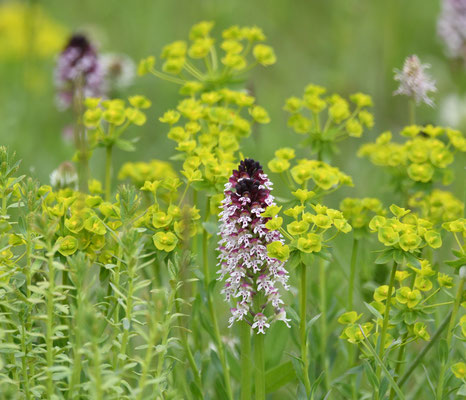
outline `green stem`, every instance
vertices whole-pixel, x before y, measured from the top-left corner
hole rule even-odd
[[[433,346],[449,323],[451,316],[451,310],[442,322],[430,341],[421,351],[413,361],[399,380],[398,385],[401,387],[407,380],[412,373],[420,363],[424,357]]]
[[[2,198],[2,209],[1,207],[2,216],[8,215],[7,214],[7,203],[8,199],[5,194]]]
[[[185,80],[174,77],[167,74],[165,74],[157,70],[153,69],[149,71],[155,76],[163,80],[164,80],[177,84],[184,85],[186,81]]]
[[[152,360],[153,356],[153,350],[154,350],[157,338],[158,324],[156,321],[152,322],[152,318],[148,317],[150,318],[150,328],[148,344],[147,350],[143,365],[141,376],[139,382],[138,381],[139,392],[135,400],[142,400],[146,383]],[[163,358],[161,354],[159,360],[159,364],[163,365],[164,356]],[[162,345],[163,347],[166,346],[166,340]],[[167,329],[164,330],[167,331]]]
[[[78,156],[78,169],[77,167],[78,174],[79,190],[84,193],[87,193],[89,175],[88,154],[86,132],[83,124],[82,117],[84,112],[83,107],[84,96],[83,93],[83,78],[82,76],[77,79],[75,83],[74,108],[76,122],[75,125],[75,131],[74,135],[75,139],[75,145]]]
[[[113,145],[112,147],[111,145],[106,147],[106,154],[105,175],[105,199],[106,201],[110,201],[111,197],[111,192],[112,170],[112,155]]]
[[[399,345],[397,361],[395,368],[395,372],[396,382],[398,383],[403,366],[406,350],[406,346],[412,341],[416,339],[412,337],[411,341],[408,341],[409,333],[407,330],[403,335],[400,345]],[[393,400],[396,393],[394,387],[392,387],[389,396],[389,400]],[[415,274],[411,278],[410,288],[413,290],[415,283]]]
[[[127,264],[128,272],[128,283],[127,300],[125,310],[125,317],[130,325],[132,320],[133,302],[134,278],[134,271],[136,267],[133,259],[129,259]],[[130,330],[129,328],[124,330],[120,350],[120,355],[118,364],[118,368],[122,368],[122,364],[126,359],[126,350],[129,340]]]
[[[330,389],[330,378],[329,361],[327,355],[327,315],[326,292],[326,265],[324,259],[320,258],[319,261],[319,269],[320,303],[321,315],[320,320],[321,326],[320,339],[320,350],[322,363],[324,374],[324,386],[327,393]]]
[[[380,340],[378,344],[379,348],[379,357],[383,362],[383,356],[384,356],[386,336],[387,334],[389,322],[389,316],[391,305],[392,293],[395,283],[395,277],[397,269],[397,263],[394,261],[391,271],[390,277],[387,297],[385,306],[383,323],[381,332],[380,336]],[[376,374],[380,381],[381,375],[381,368],[378,364]],[[375,398],[378,399],[379,397],[379,393],[375,391]]]
[[[22,370],[23,378],[25,389],[25,395],[27,400],[31,399],[30,395],[30,391],[29,376],[27,368],[27,356],[28,354],[26,342],[26,337],[25,326],[24,321],[21,325],[21,351],[22,351],[24,355],[22,358]]]
[[[165,358],[167,351],[167,347],[169,335],[171,327],[171,317],[173,308],[180,310],[175,307],[177,302],[176,297],[177,293],[175,284],[173,284],[171,292],[169,297],[168,304],[168,308],[167,312],[164,312],[164,318],[163,329],[161,335],[161,345],[162,351],[160,351],[158,355],[155,379],[160,380],[162,375]],[[154,317],[154,329],[153,327],[154,334],[158,334],[158,323],[156,317]],[[145,387],[141,386],[141,400],[144,388]],[[196,371],[195,378],[199,375]],[[150,366],[150,363],[146,363],[146,365]],[[157,307],[156,302],[153,306]],[[197,384],[200,380],[196,380]],[[155,344],[155,338],[154,340],[154,346]],[[178,320],[180,321],[181,317]],[[197,367],[195,366],[197,371]]]
[[[26,217],[26,265],[23,271],[26,277],[26,295],[28,299],[31,295],[30,288],[32,284],[32,240],[29,221],[30,219],[28,214]],[[31,311],[27,313],[26,320],[26,330],[31,333],[32,327],[32,321],[31,317],[32,311],[32,306],[31,306]],[[35,364],[33,361],[30,366],[30,384],[34,385],[35,368]],[[32,343],[28,343],[26,346],[26,354],[28,357],[32,350]]]
[[[202,383],[200,378],[200,374],[195,361],[190,347],[187,338],[185,330],[183,326],[182,316],[180,304],[180,301],[176,300],[175,303],[175,307],[177,314],[181,314],[178,318],[179,325],[180,337],[184,350],[194,377],[195,382],[198,387],[199,391],[202,391]],[[160,364],[161,360],[159,357],[158,373],[158,377],[161,373],[160,368],[164,363]]]
[[[251,351],[251,328],[249,324],[244,321],[240,321],[240,329],[241,351],[241,400],[250,400],[251,398],[252,387],[251,376],[251,366],[252,362]]]
[[[47,305],[46,338],[46,349],[47,371],[47,398],[51,399],[54,394],[54,388],[52,368],[54,364],[53,334],[54,324],[54,302],[55,280],[55,274],[53,254],[51,254],[52,246],[49,242],[47,249],[49,253],[48,258],[48,272],[49,286],[47,292]]]
[[[74,329],[75,333],[75,337],[73,347],[73,352],[74,356],[73,361],[73,366],[70,385],[69,387],[68,396],[69,399],[73,399],[75,394],[75,388],[80,384],[81,366],[81,349],[82,345],[81,340],[81,332],[83,320],[82,315],[82,300],[80,295],[78,295],[77,304],[77,314]]]
[[[402,365],[404,360],[406,345],[406,341],[408,336],[408,332],[407,332],[403,335],[402,340],[402,342],[399,349],[398,353],[397,362],[395,369],[395,376],[399,377],[400,374],[402,369]],[[389,400],[393,400],[395,395],[395,390],[391,387]]]
[[[355,277],[356,271],[356,265],[358,249],[358,243],[359,245],[358,239],[354,238],[353,237],[352,256],[351,254],[350,272],[348,292],[348,310],[353,310],[354,288]]]
[[[353,310],[354,294],[354,288],[356,269],[356,265],[358,250],[359,240],[353,237],[353,241],[351,258],[350,265],[350,273],[348,291],[348,310]],[[352,344],[348,343],[349,346],[348,351],[348,369],[352,367],[355,360],[357,348]],[[351,380],[352,398],[357,400],[356,385],[356,376],[352,375]]]
[[[92,344],[93,355],[92,359],[93,369],[93,374],[95,398],[97,400],[103,400],[103,385],[102,374],[101,370],[102,370],[100,350],[98,346],[98,342],[99,338],[97,337],[97,333],[98,329],[96,329],[97,325],[95,323],[95,328],[93,333]]]
[[[221,362],[224,375],[225,387],[228,399],[232,400],[233,398],[231,386],[229,367],[226,360],[223,343],[222,341],[217,318],[211,293],[209,292],[210,276],[209,271],[208,248],[208,233],[204,228],[202,240],[203,260],[203,266],[204,282],[211,320],[213,326],[219,358]],[[205,219],[207,222],[210,212],[210,207],[209,198],[207,198]]]
[[[255,400],[265,400],[265,370],[264,349],[264,345],[265,335],[259,333],[254,335],[254,351],[255,379]]]
[[[114,286],[120,291],[120,277],[121,261],[123,254],[122,244],[119,244],[118,248],[117,261],[113,276]],[[116,326],[119,322],[119,318],[120,314],[119,306],[120,304],[117,297],[119,295],[115,292],[115,300],[114,298],[115,305],[113,313],[113,322]],[[113,369],[116,370],[118,361],[118,353],[119,352],[115,351],[113,361]],[[114,339],[116,339],[117,332],[116,328],[114,334],[115,335]]]
[[[301,359],[303,366],[303,375],[306,392],[307,397],[309,397],[311,390],[311,386],[309,378],[308,365],[308,358],[307,335],[306,329],[307,317],[306,307],[307,299],[307,269],[306,265],[302,264],[301,267],[301,276],[300,299],[300,330],[301,352]]]
[[[4,321],[5,327],[0,329],[5,329],[5,337],[2,341],[6,343],[14,343],[14,339],[12,334],[10,330],[15,327],[11,321],[7,319],[5,322]],[[7,357],[9,363],[12,365],[11,372],[14,382],[19,380],[18,372],[15,360],[15,355],[11,352]],[[9,313],[4,306],[0,304],[0,314],[4,314],[6,319]],[[11,328],[8,328],[8,325],[11,325]]]
[[[212,46],[210,52],[211,60],[213,69],[215,72],[218,68],[218,63],[217,56],[215,48],[215,46]]]
[[[415,117],[416,111],[416,105],[414,100],[410,99],[409,102],[409,116],[410,124],[413,125],[415,124],[416,116]]]
[[[181,197],[179,201],[178,206],[181,206],[183,202],[188,190],[190,186],[190,182],[187,182],[187,183]]]
[[[443,361],[437,386],[437,393],[436,400],[443,400],[443,392],[445,380],[445,376],[448,366],[449,355],[455,327],[456,327],[456,318],[462,298],[464,287],[465,279],[463,276],[460,280],[451,315],[448,327],[446,340],[448,352],[447,358]]]

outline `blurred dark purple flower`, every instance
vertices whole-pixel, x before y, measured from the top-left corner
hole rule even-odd
[[[438,20],[437,27],[438,34],[445,43],[447,50],[449,56],[453,58],[460,58],[466,61],[466,0],[442,0],[442,10]]]
[[[78,34],[74,34],[70,39],[66,47],[59,56],[55,70],[55,81],[57,93],[58,104],[60,108],[66,109],[72,105],[74,97],[77,93],[81,88],[83,97],[98,97],[103,95],[103,86],[104,82],[103,71],[99,61],[97,53],[95,49],[85,36]]]

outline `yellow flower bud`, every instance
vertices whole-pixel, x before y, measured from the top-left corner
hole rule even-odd
[[[427,330],[426,324],[422,322],[417,322],[414,324],[413,331],[416,337],[418,337],[426,341],[430,340],[430,336]]]
[[[282,148],[275,151],[275,156],[278,158],[288,160],[295,158],[295,150],[291,148]]]
[[[285,171],[289,169],[290,168],[290,164],[287,160],[283,159],[275,158],[268,163],[268,167],[272,172],[276,173],[280,173]]]
[[[281,217],[273,217],[275,218],[271,218],[270,220],[266,222],[265,227],[270,230],[273,231],[273,230],[277,230],[281,227],[283,222],[283,218]]]
[[[58,238],[57,241],[59,244],[59,248],[58,250],[62,255],[67,256],[71,255],[71,254],[75,253],[78,248],[78,242],[76,238],[72,236],[68,235],[67,236]]]
[[[366,107],[372,107],[373,103],[372,104],[372,99],[369,95],[362,93],[359,92],[350,96],[350,100],[356,104],[356,106],[361,108]]]
[[[163,228],[169,226],[173,219],[173,216],[165,213],[161,211],[154,213],[154,214],[152,218],[152,223],[155,228]]]
[[[263,124],[266,124],[270,122],[270,118],[267,112],[263,107],[259,106],[254,106],[253,108],[249,109],[249,112],[256,122]]]
[[[340,99],[337,101],[330,107],[329,112],[330,117],[337,123],[341,123],[343,120],[347,119],[350,115],[349,107],[347,102],[343,99]]]
[[[459,362],[454,364],[451,366],[451,369],[456,378],[463,380],[466,379],[466,364],[463,362]]]
[[[153,235],[153,240],[155,247],[159,250],[167,252],[170,252],[174,250],[178,242],[178,238],[171,232],[158,232]]]
[[[307,232],[309,225],[306,221],[300,220],[302,221],[294,221],[291,223],[287,225],[287,229],[290,234],[294,236],[301,235]]]
[[[366,126],[368,128],[372,128],[374,125],[374,116],[369,112],[365,110],[363,110],[358,113],[359,122],[360,121],[362,125]]]
[[[320,252],[322,247],[322,239],[320,235],[313,233],[309,233],[304,237],[299,238],[297,242],[297,249],[303,252],[306,253]]]
[[[140,95],[137,95],[129,97],[129,102],[133,107],[138,108],[146,109],[150,107],[151,105],[151,101],[147,98],[144,96]]]
[[[267,245],[267,251],[270,258],[274,258],[279,260],[280,261],[285,261],[288,259],[290,251],[288,246],[284,245],[280,242],[278,240]]]
[[[353,311],[348,311],[350,312],[346,312],[341,315],[340,316],[337,321],[341,324],[347,325],[352,324],[353,324],[358,320],[359,320],[362,315],[363,314],[358,315],[357,312]]]
[[[289,112],[292,113],[297,113],[302,107],[302,100],[296,97],[291,97],[286,100],[285,105],[283,108],[284,110]]]
[[[345,127],[347,132],[348,132],[349,136],[356,137],[361,137],[363,130],[363,129],[360,123],[355,119],[349,119],[346,123]]]
[[[386,246],[392,246],[399,242],[399,235],[393,228],[384,226],[378,229],[378,240]]]
[[[253,55],[257,62],[265,66],[273,65],[276,61],[276,57],[273,48],[269,46],[261,44],[258,44],[254,46],[253,51]]]
[[[198,23],[192,26],[192,27],[189,34],[189,39],[192,40],[203,38],[209,35],[210,32],[214,26],[214,22],[210,21],[202,21]]]
[[[373,296],[375,301],[377,302],[381,302],[387,299],[388,295],[389,286],[387,285],[382,285],[375,290]],[[392,296],[393,294],[395,290],[396,289],[392,288]]]
[[[84,225],[84,229],[85,229],[90,232],[94,233],[98,235],[104,235],[106,232],[106,228],[102,221],[95,215],[93,215],[85,220]]]
[[[141,76],[145,75],[150,72],[151,72],[154,67],[155,63],[155,58],[154,56],[150,56],[146,58],[141,60],[140,60],[137,71],[138,75]]]

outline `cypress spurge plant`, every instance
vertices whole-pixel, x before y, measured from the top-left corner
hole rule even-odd
[[[298,160],[293,167],[291,163],[295,156],[293,149],[285,148],[276,151],[274,159],[269,162],[269,167],[272,171],[281,173],[283,178],[292,191],[294,207],[289,207],[283,212],[293,221],[283,227],[283,218],[277,215],[281,208],[271,208],[266,215],[272,218],[267,224],[268,229],[279,229],[288,240],[291,251],[291,266],[299,266],[300,323],[300,344],[303,384],[307,397],[311,392],[311,383],[309,377],[309,356],[307,316],[307,294],[308,276],[307,271],[314,260],[313,255],[318,256],[321,261],[319,267],[319,282],[321,293],[320,301],[321,309],[321,336],[320,349],[327,390],[330,388],[329,367],[326,355],[327,339],[326,335],[327,325],[326,316],[325,266],[324,261],[331,259],[328,250],[329,242],[337,236],[339,232],[349,233],[351,227],[340,211],[329,208],[319,203],[323,197],[343,185],[352,185],[352,179],[338,169],[329,165],[322,161],[304,159]]]
[[[350,96],[350,102],[338,94],[327,95],[327,89],[319,85],[308,84],[301,97],[291,97],[286,100],[284,110],[291,114],[288,120],[288,124],[296,133],[307,137],[300,145],[310,148],[312,153],[318,154],[318,158],[329,162],[338,151],[338,143],[349,137],[361,137],[365,129],[374,127],[374,117],[367,109],[372,106],[372,98],[364,93],[356,93]]]
[[[222,31],[222,39],[218,48],[216,44],[216,39],[210,35],[214,27],[214,23],[210,21],[202,21],[192,27],[189,33],[189,41],[178,40],[163,47],[160,58],[164,61],[160,70],[155,68],[156,60],[154,56],[147,57],[140,62],[138,69],[139,75],[151,74],[159,78],[181,85],[181,94],[188,94],[193,90],[215,90],[244,80],[244,74],[257,65],[268,66],[272,65],[277,61],[273,48],[263,43],[267,38],[259,27],[245,27],[233,26]]]
[[[120,99],[104,100],[97,98],[85,98],[84,103],[86,109],[83,116],[83,122],[88,131],[87,136],[89,151],[93,151],[97,147],[104,147],[106,152],[105,171],[105,200],[110,202],[112,191],[111,185],[112,181],[112,159],[113,149],[115,146],[120,149],[126,151],[134,151],[137,139],[127,140],[121,137],[124,132],[132,125],[141,126],[145,124],[147,118],[145,114],[142,110],[151,107],[151,102],[143,96],[137,95],[129,98],[130,107],[127,107],[124,101]]]
[[[400,391],[395,379],[399,377],[407,344],[418,339],[429,340],[430,336],[427,330],[428,315],[437,307],[443,306],[443,304],[429,304],[440,290],[451,287],[451,278],[444,274],[435,272],[428,261],[421,259],[422,249],[428,246],[434,249],[440,248],[442,244],[441,234],[434,229],[432,223],[416,216],[408,210],[393,205],[389,208],[394,217],[374,216],[369,225],[371,231],[378,234],[378,240],[386,246],[376,260],[376,264],[392,263],[388,285],[379,286],[373,293],[374,302],[366,305],[375,319],[364,323],[356,322],[362,317],[352,310],[340,316],[339,322],[347,326],[340,337],[352,343],[358,344],[368,360],[372,360],[372,364],[366,364],[367,373],[374,376],[374,398],[383,398],[388,384],[391,388],[391,398]],[[395,378],[388,373],[389,369],[388,363],[389,355],[398,347],[398,357],[395,369]],[[433,290],[432,276],[437,275],[438,288]],[[408,266],[408,271],[402,268]]]
[[[386,210],[384,209],[380,200],[375,198],[345,198],[340,204],[340,209],[350,225],[353,227],[353,233],[348,286],[347,309],[353,309],[355,294],[360,291],[355,291],[356,277],[361,277],[362,273],[361,268],[358,272],[358,266],[361,262],[358,263],[358,253],[360,253],[360,247],[363,248],[365,242],[370,234],[369,227],[369,223],[374,215],[386,215]],[[350,343],[348,349],[348,368],[352,368],[355,362],[355,358],[357,353],[355,347]],[[350,386],[353,398],[357,397],[356,381],[356,377],[352,377]],[[362,289],[363,283],[359,278],[360,283],[358,289]]]
[[[355,284],[358,250],[361,239],[364,239],[369,233],[369,224],[373,215],[386,215],[386,210],[384,209],[380,200],[376,198],[345,198],[340,204],[340,209],[345,217],[353,228],[353,242],[351,256],[350,270],[348,286],[348,297],[347,304],[349,309],[353,309],[354,295],[354,286]]]
[[[366,143],[359,149],[358,156],[368,158],[374,165],[385,167],[392,177],[391,181],[395,189],[399,194],[404,207],[408,206],[411,197],[421,192],[428,194],[432,191],[436,183],[448,185],[452,182],[453,176],[450,166],[454,161],[455,153],[466,152],[466,140],[461,132],[453,129],[430,125],[423,126],[417,125],[411,125],[406,127],[401,131],[401,135],[408,138],[404,143],[392,142],[392,133],[388,131],[379,135],[374,143]]]
[[[449,222],[443,224],[444,229],[452,233],[459,250],[453,250],[456,259],[446,263],[455,268],[459,275],[459,278],[456,289],[456,294],[451,309],[451,314],[445,338],[440,345],[444,346],[445,351],[441,360],[441,363],[436,394],[436,398],[440,399],[444,397],[447,370],[450,366],[453,373],[456,377],[464,380],[466,374],[465,373],[464,363],[460,362],[451,365],[451,358],[456,355],[451,349],[457,327],[458,314],[460,310],[460,306],[464,304],[466,273],[466,254],[464,238],[466,237],[466,219],[462,218]],[[460,323],[463,339],[465,336],[466,317],[463,315],[460,319]],[[464,384],[463,386],[458,393],[464,391]]]

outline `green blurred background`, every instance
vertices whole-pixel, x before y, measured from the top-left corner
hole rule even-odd
[[[65,28],[61,42],[66,42],[68,32],[87,31],[102,51],[126,53],[136,61],[148,55],[158,56],[164,44],[179,39],[186,39],[191,25],[201,20],[215,20],[217,34],[229,25],[256,25],[262,28],[276,51],[278,63],[266,69],[259,67],[251,72],[247,86],[271,115],[272,123],[262,127],[244,142],[243,153],[267,163],[273,156],[273,151],[280,146],[298,143],[302,138],[286,126],[286,114],[282,109],[285,99],[292,95],[300,95],[305,85],[311,82],[326,86],[329,91],[346,95],[360,90],[374,96],[376,124],[373,130],[360,139],[351,139],[346,142],[336,164],[355,177],[356,189],[342,190],[341,195],[383,195],[386,187],[383,172],[375,170],[367,160],[357,159],[355,155],[359,145],[389,128],[395,131],[408,122],[407,98],[391,96],[397,85],[393,80],[393,68],[400,68],[406,56],[416,54],[425,62],[432,64],[430,72],[437,81],[439,91],[434,96],[437,108],[420,106],[417,123],[439,123],[439,106],[448,94],[464,92],[465,78],[464,67],[445,58],[443,46],[436,34],[436,22],[440,9],[439,1],[413,0],[312,0],[259,0],[243,1],[221,0],[137,0],[130,2],[106,0],[35,0],[28,3],[37,5],[53,20]],[[0,39],[0,143],[9,145],[23,161],[23,172],[29,171],[45,183],[51,171],[74,154],[72,146],[62,139],[62,129],[72,121],[72,113],[57,111],[55,104],[53,82],[54,55],[40,59],[26,50],[22,56],[10,57],[2,48]],[[166,109],[174,107],[179,97],[175,85],[147,76],[137,79],[123,96],[138,93],[147,95],[153,102],[147,124],[141,128],[132,128],[129,136],[141,138],[136,153],[117,152],[117,164],[130,160],[168,159],[175,146],[166,137],[166,128],[157,120]],[[0,14],[0,37],[11,41],[20,40],[20,34],[2,24]],[[98,149],[93,160],[93,176],[103,179],[102,154]],[[461,194],[459,178],[453,191]],[[31,21],[25,21],[24,30],[28,31]],[[308,155],[308,149],[303,149],[301,155]]]

